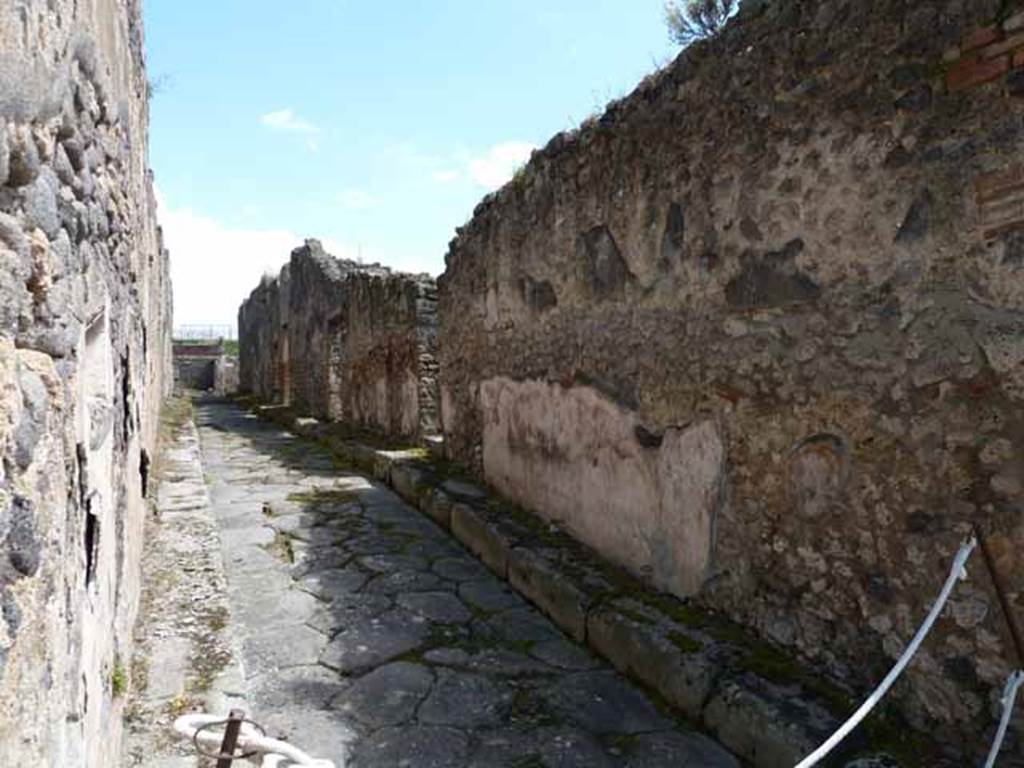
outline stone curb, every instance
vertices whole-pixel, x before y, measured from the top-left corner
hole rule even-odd
[[[654,693],[755,768],[791,768],[833,732],[842,723],[825,700],[795,682],[784,684],[772,681],[744,667],[745,646],[706,632],[660,608],[630,597],[630,591],[610,581],[597,557],[566,541],[542,541],[545,525],[537,518],[533,528],[499,516],[490,505],[494,500],[483,490],[463,481],[445,481],[434,473],[422,450],[382,450],[348,438],[339,438],[330,426],[309,418],[298,418],[286,408],[256,405],[254,411],[302,436],[325,443],[339,459],[372,475],[449,532],[518,593],[530,601],[574,640],[585,644],[619,670]],[[852,758],[828,764],[854,768],[878,764],[897,768],[902,764],[877,751],[880,762]],[[864,738],[851,737],[851,745],[861,755],[870,752]],[[641,595],[645,589],[638,582],[632,586]]]

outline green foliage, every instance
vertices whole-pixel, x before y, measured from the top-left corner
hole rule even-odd
[[[525,187],[527,179],[527,164],[523,162],[515,171],[512,179],[512,183],[517,189],[521,189]]]
[[[119,656],[115,656],[114,663],[111,675],[111,690],[113,698],[119,698],[127,692],[128,686],[128,674]]]
[[[148,100],[151,100],[157,95],[167,90],[171,83],[171,79],[169,75],[161,74],[146,80],[146,94]]]
[[[669,0],[665,8],[665,17],[672,39],[683,46],[688,45],[696,40],[713,37],[718,34],[738,7],[739,0]]]

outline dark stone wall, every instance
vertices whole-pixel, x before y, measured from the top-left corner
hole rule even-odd
[[[172,381],[169,335],[171,304],[168,256],[162,245],[148,164],[148,85],[144,64],[141,6],[138,0],[18,0],[0,3],[0,755],[11,765],[118,765],[123,702],[110,682],[118,665],[130,657],[133,623],[137,611],[147,468],[156,451],[160,407]]]
[[[215,386],[215,379],[218,360],[214,359],[198,357],[187,357],[175,356],[174,363],[175,385],[182,388],[203,391],[213,390]]]
[[[307,414],[406,438],[435,433],[437,426],[437,400],[435,320],[436,290],[430,277],[394,273],[385,268],[336,259],[325,252],[317,241],[311,240],[293,252],[291,260],[276,279],[265,279],[239,310],[240,387],[270,402],[286,403]]]
[[[452,243],[438,284],[442,422],[448,452],[504,493],[543,514],[653,584],[726,613],[864,693],[896,657],[932,604],[957,549],[976,523],[986,528],[1015,610],[1024,605],[1024,277],[1019,256],[1021,176],[1015,169],[1024,148],[1024,106],[1011,77],[977,71],[971,33],[994,23],[1000,40],[1017,5],[993,0],[852,0],[749,2],[718,40],[697,43],[577,131],[558,135],[503,189],[485,199]],[[894,698],[907,722],[977,749],[990,733],[1014,655],[986,568],[976,555],[937,629]]]

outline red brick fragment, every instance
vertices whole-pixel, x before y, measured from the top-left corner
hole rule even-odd
[[[979,177],[974,180],[975,191],[980,203],[988,202],[999,198],[1012,191],[1024,187],[1024,164],[1015,164],[1005,170],[989,173]]]
[[[973,59],[964,59],[951,69],[947,78],[947,84],[950,91],[958,91],[993,80],[1008,71],[1010,66],[1010,58],[1007,54],[996,58],[984,60]]]
[[[983,231],[982,236],[985,241],[993,241],[1002,235],[1010,232],[1024,230],[1024,219],[1017,221],[993,227],[985,228]]]
[[[991,25],[977,30],[965,36],[961,42],[961,51],[965,52],[991,44],[1002,39],[1002,31],[997,25]]]
[[[1024,67],[1024,51],[1019,51],[1014,54],[1012,61],[1012,66],[1014,69]]]
[[[984,48],[979,51],[982,58],[994,58],[1005,53],[1011,52],[1017,49],[1024,48],[1024,33],[1018,33]]]

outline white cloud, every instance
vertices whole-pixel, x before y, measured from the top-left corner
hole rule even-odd
[[[306,147],[315,153],[318,149],[318,143],[315,137],[319,134],[320,130],[318,126],[300,117],[289,108],[285,108],[264,114],[259,117],[259,123],[272,130],[304,136]]]
[[[536,147],[533,143],[518,141],[511,141],[498,144],[492,147],[484,154],[470,160],[466,170],[471,179],[479,185],[490,190],[497,189],[509,181],[520,167],[525,164]]]
[[[294,133],[313,134],[319,131],[317,126],[299,117],[289,108],[263,114],[260,118],[260,123],[273,129]]]
[[[432,154],[421,150],[411,141],[392,146],[388,155],[410,172],[427,176],[439,185],[465,181],[489,191],[496,190],[512,179],[516,171],[526,164],[537,145],[530,142],[511,140],[496,144],[482,151],[469,149],[460,145],[447,154]]]
[[[171,271],[174,294],[174,325],[236,325],[238,307],[257,285],[264,273],[277,274],[281,266],[289,260],[291,251],[302,244],[304,238],[290,231],[281,229],[251,229],[233,228],[188,208],[176,208],[169,205],[157,190],[158,216],[171,257]],[[324,248],[332,255],[343,258],[355,258],[358,252],[355,248],[333,241],[323,240]]]

